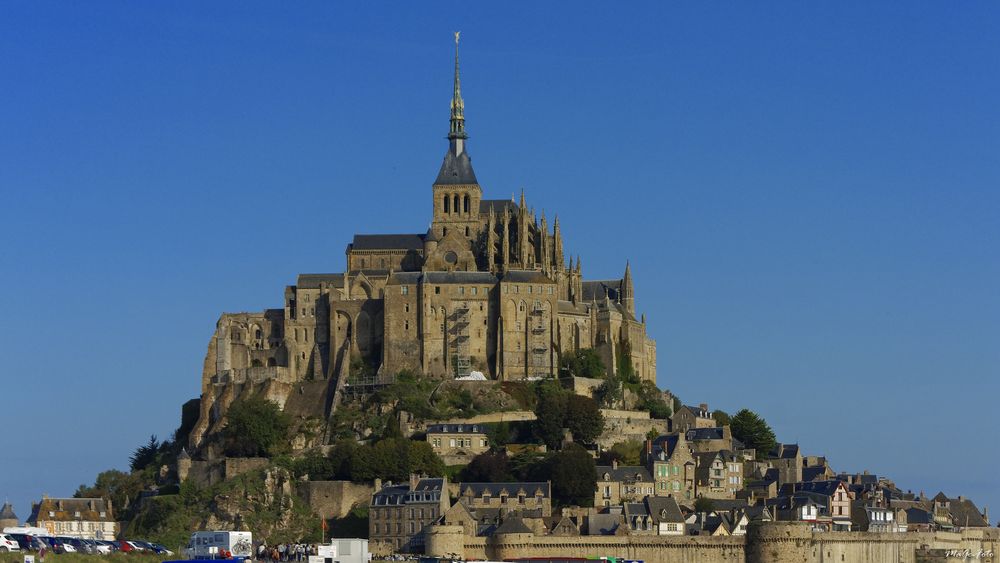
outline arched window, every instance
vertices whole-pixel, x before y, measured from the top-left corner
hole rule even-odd
[[[449,195],[445,194],[447,195],[444,195],[444,212],[446,213],[450,213],[450,204],[451,200]]]
[[[460,209],[460,199],[458,194],[453,195],[453,206],[455,213],[459,213]]]
[[[465,194],[463,202],[463,209],[464,213],[469,213],[469,196]]]

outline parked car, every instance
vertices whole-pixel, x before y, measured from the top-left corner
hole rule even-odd
[[[92,554],[97,552],[94,547],[86,541],[80,538],[63,536],[59,536],[56,538],[60,540],[65,544],[72,546],[78,553]]]
[[[151,543],[152,546],[158,555],[165,555],[169,556],[174,554],[174,552],[168,549],[161,544],[155,543]]]
[[[99,546],[103,546],[110,552],[116,552],[121,550],[119,545],[117,541],[105,540],[94,540]]]
[[[11,533],[6,535],[18,543],[21,551],[28,551],[37,552],[45,543],[40,539],[38,537],[27,534],[19,533]],[[50,549],[47,546],[46,549]]]
[[[71,553],[75,553],[76,549],[70,544],[56,537],[41,537],[40,539],[48,545],[52,552],[58,554]]]
[[[117,540],[115,543],[119,551],[124,552],[132,552],[137,550],[130,542],[123,540]]]
[[[14,539],[4,534],[0,534],[0,553],[15,551],[20,551],[21,549],[19,543]]]
[[[93,553],[105,555],[112,552],[111,546],[105,543],[95,539],[87,539],[82,540],[91,547]]]

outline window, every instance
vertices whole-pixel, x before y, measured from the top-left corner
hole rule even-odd
[[[450,213],[450,199],[448,195],[445,195],[443,200],[444,204],[444,212],[446,213]]]
[[[530,295],[532,292],[532,286],[528,285],[530,286],[527,286],[527,291]]]
[[[435,294],[440,294],[440,286],[435,286]]]
[[[404,305],[404,312],[408,313],[409,311],[410,313],[410,307],[408,303]]]
[[[404,321],[404,330],[407,331],[409,330],[409,321],[407,320],[408,321]]]
[[[478,287],[473,287],[472,286],[471,291],[473,295],[477,295],[478,293]]]
[[[404,285],[404,286],[401,287],[401,294],[404,295],[408,295],[409,293],[409,287]]]
[[[453,438],[451,438],[449,443],[452,448],[456,447],[456,440]]]
[[[460,295],[464,295],[465,293],[465,287],[463,286],[461,287],[459,287],[459,293]]]

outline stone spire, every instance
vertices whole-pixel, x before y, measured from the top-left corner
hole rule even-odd
[[[492,206],[490,206],[488,217],[487,236],[486,247],[487,245],[487,252],[488,270],[492,272],[495,266],[495,228],[496,218],[494,210]]]
[[[510,241],[509,234],[510,226],[509,207],[505,206],[503,216],[503,229],[501,246],[502,258],[502,267],[505,272],[509,269],[510,259]]]
[[[622,281],[620,296],[621,302],[628,312],[634,317],[635,312],[634,301],[634,294],[633,285],[629,262],[627,260],[625,272]]]
[[[450,129],[448,137],[452,142],[453,152],[460,154],[464,148],[462,141],[467,138],[464,125],[464,102],[461,96],[459,60],[459,38],[460,32],[455,32],[455,63],[454,78],[453,97],[451,101],[451,106]],[[459,150],[455,151],[456,145]]]
[[[554,244],[554,254],[553,261],[559,268],[563,268],[565,263],[563,253],[563,246],[559,222],[558,215],[555,215],[554,220],[553,232]]]
[[[549,237],[546,218],[543,210],[541,213],[541,221],[540,230],[538,231],[539,251],[539,255],[541,259],[542,272],[548,275],[551,263],[549,252],[548,236]]]
[[[528,267],[528,211],[525,202],[524,191],[522,187],[518,213],[518,259],[520,264],[520,268],[524,269]]]

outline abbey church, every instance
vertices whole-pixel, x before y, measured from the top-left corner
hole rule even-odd
[[[471,377],[505,381],[557,377],[560,354],[593,347],[611,371],[627,360],[642,380],[656,381],[656,342],[647,336],[644,316],[637,316],[631,273],[626,263],[621,279],[586,280],[579,255],[575,260],[567,253],[557,217],[551,223],[526,205],[523,191],[518,202],[511,199],[485,199],[468,151],[456,40],[454,84],[447,151],[431,190],[432,222],[426,233],[355,235],[346,248],[346,264],[343,273],[303,274],[284,291],[283,308],[254,313],[222,314],[210,343],[203,376],[203,408],[213,387],[270,380],[286,383],[327,380],[342,388],[360,371],[377,378],[405,370],[434,377]],[[427,223],[415,216],[414,224]]]

